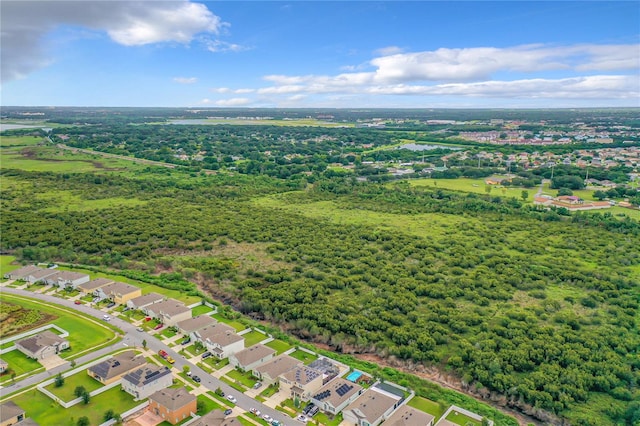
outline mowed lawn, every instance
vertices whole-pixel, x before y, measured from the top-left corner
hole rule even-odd
[[[3,301],[14,303],[29,309],[34,309],[53,314],[59,317],[52,322],[67,331],[71,334],[66,338],[70,343],[71,349],[61,353],[61,357],[69,359],[78,354],[88,350],[97,348],[108,343],[114,343],[113,339],[115,335],[114,331],[108,327],[104,326],[97,321],[71,310],[67,310],[59,306],[44,303],[34,300],[7,294],[3,294]]]
[[[96,390],[103,386],[101,383],[89,376],[85,370],[65,378],[63,386],[56,388],[54,382],[44,388],[49,391],[66,402],[68,402],[76,398],[74,394],[75,390],[78,386],[82,386],[89,392]]]
[[[444,407],[438,403],[422,397],[416,396],[407,403],[407,405],[432,415],[436,418],[436,420],[440,418],[445,411]]]
[[[268,336],[254,330],[252,331],[247,333],[242,335],[242,336],[245,340],[245,347],[249,347],[254,345],[268,338]]]
[[[8,363],[9,367],[16,375],[18,377],[24,374],[42,369],[44,368],[35,360],[29,358],[21,352],[17,350],[10,351],[2,355],[2,359]],[[11,380],[11,374],[6,374],[1,376],[0,377],[0,382]]]
[[[0,280],[4,280],[3,276],[7,273],[19,268],[23,265],[17,264],[11,264],[16,260],[15,256],[5,255],[0,255]]]
[[[43,137],[29,136],[2,136],[0,139],[0,147],[19,146],[32,146],[47,141]]]
[[[265,344],[265,346],[269,347],[275,350],[278,355],[292,348],[292,345],[281,340],[276,339],[272,341]]]
[[[103,419],[105,412],[111,409],[118,413],[122,413],[142,403],[142,401],[134,401],[132,396],[121,390],[120,387],[115,387],[101,394],[92,397],[89,404],[79,403],[67,409],[64,408],[39,391],[34,389],[11,399],[17,404],[26,411],[28,415],[41,425],[71,426],[75,426],[79,418],[83,416],[88,417],[91,425],[98,425],[103,423]]]
[[[485,185],[485,179],[472,179],[468,178],[448,179],[437,179],[425,178],[423,179],[412,179],[408,181],[411,186],[423,187],[427,187],[435,189],[446,189],[481,194],[487,194],[487,187],[491,188],[489,194],[490,196],[512,197],[522,201],[522,191],[528,191],[527,202],[533,202],[533,198],[539,187],[528,188],[516,187],[500,187],[497,185]]]

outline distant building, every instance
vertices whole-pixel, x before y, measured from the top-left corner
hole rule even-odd
[[[157,293],[152,292],[147,294],[136,297],[131,299],[126,302],[127,307],[131,309],[136,309],[140,310],[145,308],[153,304],[162,302],[164,300],[164,296]]]
[[[69,287],[75,289],[79,285],[90,281],[90,276],[86,274],[70,271],[59,271],[54,274],[47,277],[43,280],[47,285],[52,285],[57,286],[63,288]]]
[[[149,316],[157,319],[167,326],[175,326],[178,322],[186,320],[192,317],[191,309],[186,306],[181,302],[174,299],[168,299],[168,300],[150,305],[144,308],[143,311]]]
[[[84,294],[94,294],[95,291],[102,287],[106,286],[106,285],[114,282],[113,280],[105,278],[99,278],[80,284],[76,288]]]
[[[141,288],[128,284],[120,282],[112,282],[97,289],[94,294],[102,299],[109,299],[118,304],[123,304],[132,299],[141,296]]]
[[[42,269],[34,265],[28,265],[23,267],[22,267],[13,271],[4,274],[4,278],[8,279],[17,280],[23,280],[27,276],[33,272],[41,270]]]
[[[59,353],[63,350],[70,348],[69,342],[49,330],[46,330],[39,333],[16,342],[15,344],[16,348],[30,358],[40,360]]]

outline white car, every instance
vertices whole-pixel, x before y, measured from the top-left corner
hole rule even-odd
[[[227,397],[226,397],[230,402],[234,403],[238,402],[237,401],[235,397],[231,395],[227,395]]]
[[[266,421],[270,423],[273,419],[267,414],[265,414],[262,418]]]

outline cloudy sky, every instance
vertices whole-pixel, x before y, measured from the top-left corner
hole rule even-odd
[[[421,1],[395,2],[348,1],[234,2],[81,0],[61,1],[1,0],[1,105],[278,107],[563,107],[640,106],[640,12],[636,1],[501,2]]]

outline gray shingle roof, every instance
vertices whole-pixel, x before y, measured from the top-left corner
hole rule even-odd
[[[141,367],[147,363],[146,359],[142,356],[137,356],[134,351],[126,351],[111,358],[88,368],[90,372],[104,380],[108,380],[131,370],[137,367]]]
[[[147,385],[167,375],[171,375],[171,371],[168,367],[153,365],[147,365],[147,366],[140,368],[125,375],[123,378],[124,381],[127,381],[138,387]]]
[[[172,411],[180,408],[196,400],[196,396],[191,394],[183,387],[179,388],[169,388],[160,390],[149,396],[149,400],[154,401]]]
[[[26,412],[26,411],[12,401],[8,401],[1,404],[0,407],[0,422],[4,422]]]

